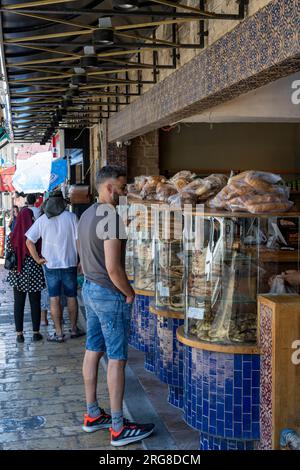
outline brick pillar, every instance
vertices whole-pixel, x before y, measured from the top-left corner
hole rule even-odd
[[[124,167],[127,169],[127,159],[128,147],[123,143],[121,147],[114,143],[109,143],[107,139],[107,119],[100,126],[101,130],[100,134],[101,144],[101,160],[102,166],[107,165],[116,165]]]
[[[159,130],[155,130],[131,140],[131,144],[128,148],[128,178],[132,178],[139,175],[159,175]]]

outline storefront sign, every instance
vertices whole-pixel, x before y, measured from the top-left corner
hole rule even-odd
[[[59,130],[52,138],[51,143],[53,158],[57,159],[61,159],[64,158],[65,154],[64,134],[64,130]]]

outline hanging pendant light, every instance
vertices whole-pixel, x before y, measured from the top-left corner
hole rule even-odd
[[[93,41],[95,44],[108,45],[113,45],[114,43],[114,34],[113,30],[107,29],[97,29],[99,30],[95,30],[93,34]]]
[[[119,10],[128,11],[132,11],[138,9],[139,5],[139,0],[112,0],[112,5],[114,9]]]
[[[87,83],[87,78],[86,74],[76,74],[71,77],[71,83],[73,86],[84,85]]]

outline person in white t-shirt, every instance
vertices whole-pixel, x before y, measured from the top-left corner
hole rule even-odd
[[[62,330],[62,310],[60,300],[62,289],[67,299],[67,303],[71,324],[71,338],[76,338],[84,334],[77,326],[78,313],[77,292],[77,276],[78,256],[76,243],[78,220],[76,215],[66,210],[67,203],[59,190],[50,194],[48,199],[44,204],[44,214],[36,220],[32,227],[26,233],[27,240],[26,244],[31,255],[38,264],[44,265],[46,279],[50,300],[50,309],[55,328],[55,334],[48,336],[48,341],[60,343],[64,341],[64,336]],[[35,247],[35,242],[41,238],[42,240],[42,257],[39,257]]]

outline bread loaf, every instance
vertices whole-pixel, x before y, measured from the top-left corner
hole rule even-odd
[[[163,201],[167,201],[169,197],[177,193],[177,190],[175,186],[171,184],[165,183],[158,183],[157,187],[156,188],[156,200]]]
[[[173,183],[177,190],[177,191],[181,191],[184,188],[189,184],[189,180],[185,178],[179,178],[175,180],[174,183]]]
[[[274,202],[264,203],[250,204],[246,202],[245,205],[248,211],[255,214],[264,213],[279,212],[285,212],[290,210],[294,203],[292,201],[289,201],[285,202]]]
[[[183,178],[187,180],[188,180],[188,182],[192,181],[196,176],[196,174],[191,172],[192,171],[187,170],[183,170],[178,172],[170,179],[170,182],[174,183],[179,179]]]
[[[259,178],[250,172],[246,175],[245,179],[246,183],[247,183],[258,192],[261,193],[267,193],[271,192],[274,186],[272,184],[265,181]]]

